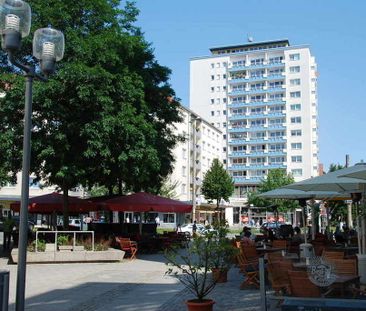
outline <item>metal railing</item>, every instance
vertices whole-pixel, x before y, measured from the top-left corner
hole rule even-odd
[[[73,235],[73,246],[72,250],[74,251],[75,250],[76,238],[76,234],[88,234],[90,233],[92,237],[92,251],[94,251],[94,231],[37,231],[36,233],[35,248],[35,252],[38,252],[38,234],[41,233],[46,234],[50,234],[50,233],[54,234],[55,240],[54,244],[55,246],[54,250],[56,253],[57,249],[57,241],[58,235],[68,234],[72,233]]]

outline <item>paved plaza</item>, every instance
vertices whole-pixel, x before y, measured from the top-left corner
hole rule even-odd
[[[140,255],[137,260],[125,260],[120,263],[86,263],[64,264],[31,264],[27,266],[26,310],[33,311],[104,311],[113,310],[136,311],[150,310],[173,311],[187,310],[184,301],[193,297],[175,278],[164,275],[166,268],[163,254],[155,254],[153,255]],[[217,285],[214,291],[210,295],[216,302],[213,310],[260,310],[260,299],[258,290],[240,290],[239,288],[242,278],[237,269],[231,269],[228,283]],[[3,256],[0,260],[0,269],[10,270],[10,310],[15,310],[16,265],[9,265]]]

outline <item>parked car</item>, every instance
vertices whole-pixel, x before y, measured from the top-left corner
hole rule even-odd
[[[79,219],[70,219],[69,222],[69,226],[72,227],[78,227],[76,228],[81,229],[81,220]]]
[[[190,224],[185,224],[181,226],[181,232],[187,232],[191,235],[193,235],[193,223],[188,223]],[[196,224],[197,228],[197,230],[196,232],[200,234],[204,234],[206,231],[206,229],[204,225],[200,224]]]

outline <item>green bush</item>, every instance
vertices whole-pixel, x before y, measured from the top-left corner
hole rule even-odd
[[[44,252],[46,247],[46,243],[45,241],[40,239],[39,241],[38,239],[37,246],[37,250],[40,252]],[[27,250],[31,252],[35,252],[36,243],[35,240],[30,244],[28,245]]]
[[[63,245],[70,245],[69,238],[67,235],[59,235],[57,238],[57,244],[58,246]]]

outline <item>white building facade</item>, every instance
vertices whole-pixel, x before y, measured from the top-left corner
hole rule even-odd
[[[170,177],[170,183],[176,185],[175,191],[176,195],[176,199],[193,203],[194,208],[205,201],[201,191],[201,187],[205,172],[209,169],[214,159],[217,158],[222,162],[223,133],[209,122],[203,119],[197,114],[185,107],[181,105],[180,110],[183,122],[175,124],[176,134],[182,135],[186,138],[184,142],[178,143],[173,152],[175,160],[173,172]]]
[[[317,111],[317,66],[308,46],[290,46],[288,39],[268,42],[252,43],[235,46],[212,48],[210,56],[194,58],[190,60],[190,108],[223,131],[224,144],[222,151],[224,161],[235,182],[235,194],[232,202],[240,203],[244,200],[246,192],[257,185],[270,169],[283,168],[293,175],[296,181],[318,175],[318,134]]]

